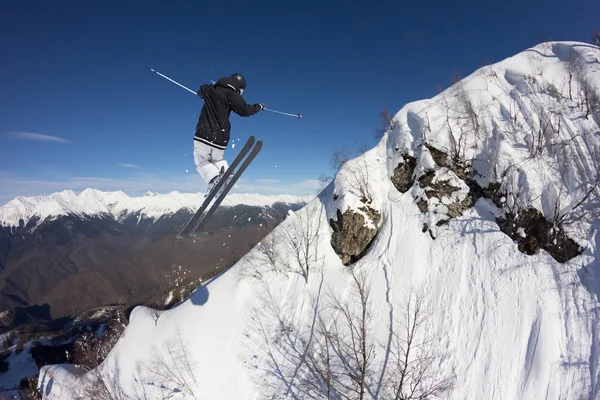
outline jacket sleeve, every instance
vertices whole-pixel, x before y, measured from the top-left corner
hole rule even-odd
[[[213,85],[211,84],[203,84],[202,86],[201,84],[199,91],[197,92],[198,96],[204,99],[207,92]]]
[[[231,105],[231,109],[237,114],[243,117],[251,116],[257,113],[261,110],[260,105],[256,104],[252,105],[247,104],[241,95],[237,93],[233,93],[230,97],[229,101]]]

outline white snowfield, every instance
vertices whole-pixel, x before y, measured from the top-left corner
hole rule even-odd
[[[0,207],[0,225],[7,227],[17,227],[21,219],[25,224],[34,217],[39,218],[38,223],[67,215],[77,215],[83,217],[109,216],[117,221],[121,221],[132,215],[140,215],[146,218],[157,219],[166,215],[173,214],[182,209],[188,209],[194,212],[201,206],[205,194],[199,193],[181,193],[176,191],[166,194],[160,194],[149,192],[144,197],[131,197],[121,191],[111,192],[105,192],[93,189],[85,189],[79,195],[71,190],[67,190],[47,196],[19,197]],[[269,206],[277,202],[290,203],[298,203],[302,201],[302,197],[285,195],[278,195],[268,196],[253,194],[234,193],[227,196],[222,203],[223,206],[232,206],[242,204],[253,206]]]
[[[85,383],[100,377],[115,398],[232,399],[327,399],[327,385],[310,360],[325,360],[328,347],[333,388],[353,399],[393,399],[388,387],[398,379],[398,338],[403,338],[404,311],[417,292],[424,310],[409,361],[407,382],[415,383],[419,367],[429,366],[421,385],[431,388],[439,384],[439,398],[462,399],[600,399],[599,337],[600,220],[590,207],[599,197],[596,189],[581,206],[575,207],[597,179],[600,160],[600,108],[589,115],[578,105],[585,94],[582,84],[573,77],[569,86],[569,70],[585,77],[596,93],[600,92],[600,49],[585,43],[544,43],[496,64],[482,68],[433,99],[408,104],[395,115],[395,127],[367,154],[345,164],[335,181],[303,209],[291,215],[262,242],[276,251],[272,266],[259,245],[228,271],[199,287],[189,300],[161,314],[156,323],[146,307],[136,308],[122,337],[98,369],[88,373],[70,365],[44,366],[38,380],[45,399],[86,398]],[[499,210],[489,200],[480,199],[472,209],[435,230],[435,240],[421,230],[428,217],[420,212],[414,198],[416,188],[400,194],[389,180],[405,152],[417,158],[416,174],[435,165],[422,142],[473,161],[481,185],[500,180],[512,210],[530,204],[550,218],[583,210],[591,211],[568,224],[570,234],[583,248],[582,254],[561,265],[543,250],[530,257],[518,251],[516,243],[500,231],[494,217]],[[365,256],[350,267],[344,266],[331,247],[330,218],[336,219],[336,210],[362,207],[351,172],[366,165],[373,207],[381,212],[379,231]],[[362,397],[350,389],[357,386],[343,372],[342,360],[352,366],[352,356],[339,357],[342,346],[326,338],[338,331],[341,343],[350,337],[341,309],[331,304],[347,304],[353,322],[362,315],[372,317],[363,329],[367,364]],[[310,226],[318,240],[311,246],[309,276],[299,268],[288,244],[301,242],[302,227]],[[469,99],[477,114],[478,129],[468,130],[461,112],[460,92]],[[354,276],[364,278],[369,295],[364,315],[354,288]]]

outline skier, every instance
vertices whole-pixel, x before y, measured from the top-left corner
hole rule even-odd
[[[207,193],[211,191],[227,168],[228,164],[224,157],[224,152],[227,147],[230,137],[230,125],[229,118],[231,111],[243,117],[252,116],[265,108],[263,104],[258,103],[251,105],[247,104],[241,95],[246,87],[246,79],[236,72],[233,76],[220,78],[215,84],[205,84],[201,86],[197,94],[205,101],[196,128],[194,139],[194,160],[198,171],[202,177],[208,184]]]

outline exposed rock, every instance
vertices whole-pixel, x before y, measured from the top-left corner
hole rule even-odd
[[[526,254],[531,255],[536,253],[540,248],[545,250],[557,261],[563,263],[575,257],[580,254],[582,250],[579,245],[569,238],[563,230],[559,227],[554,227],[552,223],[546,220],[544,216],[535,208],[528,208],[515,215],[511,213],[507,213],[505,218],[497,218],[496,220],[501,230],[510,237],[518,242],[518,250]]]
[[[482,197],[486,198],[491,199],[494,204],[499,208],[503,209],[503,200],[504,194],[501,190],[501,182],[491,182],[486,188],[482,188]]]
[[[464,200],[451,203],[446,205],[448,211],[447,215],[451,218],[456,218],[460,216],[467,210],[472,207],[474,203],[473,199],[468,195]]]
[[[421,199],[417,201],[417,205],[419,209],[422,213],[426,213],[428,210],[428,203],[426,200],[422,199]]]
[[[505,194],[501,190],[501,184],[497,182],[490,183],[487,187],[483,188],[473,177],[471,168],[460,160],[452,158],[446,153],[430,145],[426,145],[434,161],[441,168],[426,172],[418,178],[418,185],[423,191],[415,198],[418,208],[423,214],[430,213],[435,216],[429,222],[439,227],[448,223],[450,219],[459,217],[470,208],[481,198],[488,198],[500,209],[504,210],[504,200]],[[582,250],[579,245],[567,236],[562,227],[554,227],[552,223],[546,220],[540,212],[532,207],[521,212],[516,216],[507,211],[505,217],[496,219],[502,231],[514,240],[518,241],[518,250],[530,255],[537,253],[538,249],[544,249],[558,262],[565,262],[579,255]],[[413,174],[416,167],[416,160],[411,157],[404,155],[405,162],[398,165],[391,180],[400,192],[407,192],[414,183]],[[469,188],[468,195],[461,200],[447,201],[453,198],[453,193],[461,189],[448,180],[435,179],[443,172],[447,172],[455,176]],[[435,239],[432,229],[429,224],[424,224],[422,232],[428,232]],[[437,204],[442,204],[447,208],[447,213],[441,213],[435,208]]]
[[[471,168],[461,160],[455,157],[453,158],[446,153],[430,145],[425,144],[430,153],[434,161],[438,166],[442,167],[446,167],[454,172],[460,179],[465,180],[468,178],[471,170]]]
[[[483,189],[474,179],[470,178],[466,178],[464,182],[469,188],[469,195],[468,197],[472,199],[472,205],[474,205],[480,198],[485,197],[485,195],[486,189]]]
[[[450,167],[452,163],[450,157],[444,152],[430,145],[426,145],[426,146],[430,153],[433,159],[436,164],[442,167]]]
[[[392,182],[398,191],[402,193],[406,192],[412,187],[414,183],[414,179],[413,175],[417,163],[415,158],[411,156],[407,155],[403,155],[404,162],[398,164],[391,179]]]
[[[453,193],[460,190],[462,188],[452,185],[449,180],[437,180],[435,179],[442,170],[436,171],[429,171],[419,178],[419,187],[423,189],[426,197],[430,199],[434,198],[439,200],[445,205],[448,210],[446,214],[449,219],[455,218],[461,215],[474,204],[473,196],[468,195],[462,200],[457,199],[452,202],[446,201],[442,202],[442,198],[451,199]],[[422,199],[417,202],[417,205],[422,213],[425,213],[429,211],[428,200]],[[443,222],[441,220],[436,226],[447,222],[447,220]]]
[[[364,215],[347,208],[343,215],[339,209],[337,211],[337,220],[330,219],[330,225],[333,230],[331,241],[331,245],[342,261],[343,265],[349,265],[359,260],[366,252],[370,244],[377,233],[377,230],[366,226],[366,221]],[[360,208],[370,219],[374,226],[378,226],[381,220],[381,216],[380,212],[366,205]]]
[[[419,186],[423,189],[425,189],[425,195],[430,199],[433,197],[440,199],[443,197],[450,197],[452,193],[459,190],[460,188],[452,185],[446,180],[437,180],[434,184],[433,182],[434,178],[438,175],[435,171],[429,171],[419,178]]]

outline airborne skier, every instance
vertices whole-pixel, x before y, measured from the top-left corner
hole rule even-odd
[[[232,111],[244,117],[253,115],[263,110],[294,117],[301,118],[301,114],[293,114],[265,108],[261,103],[248,105],[241,95],[246,87],[246,82],[243,76],[237,73],[229,77],[223,77],[214,84],[205,84],[196,92],[151,68],[152,72],[166,79],[188,91],[199,96],[205,101],[196,129],[194,140],[194,158],[198,171],[202,177],[209,185],[204,202],[176,237],[182,238],[193,234],[197,229],[201,229],[214,213],[234,185],[262,149],[262,141],[250,136],[229,167],[223,156],[230,138],[230,126],[229,117]]]
[[[198,172],[208,184],[207,193],[211,190],[228,167],[227,162],[224,158],[224,152],[227,147],[230,137],[230,126],[229,117],[232,111],[243,117],[252,116],[265,108],[263,104],[258,103],[251,105],[247,104],[242,96],[246,86],[246,79],[236,72],[233,76],[220,78],[215,84],[203,84],[197,93],[205,102],[197,124],[194,139],[194,159]]]

